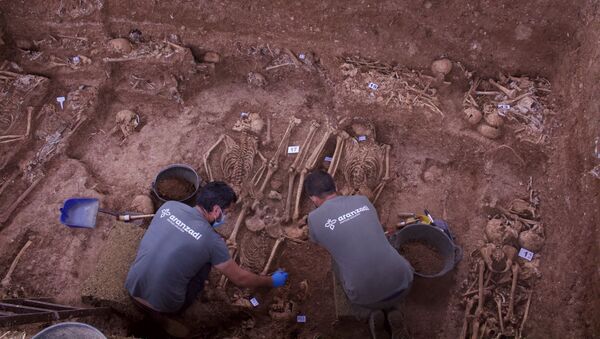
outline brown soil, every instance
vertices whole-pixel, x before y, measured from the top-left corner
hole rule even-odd
[[[487,219],[516,197],[526,197],[529,178],[539,192],[541,221],[545,224],[546,244],[540,254],[542,278],[536,286],[524,335],[529,338],[594,338],[600,333],[600,275],[596,265],[599,254],[600,182],[589,171],[600,163],[595,146],[600,137],[598,121],[600,78],[600,14],[597,0],[561,1],[357,1],[196,1],[33,0],[0,2],[0,67],[0,136],[26,134],[28,106],[33,107],[30,135],[0,144],[0,206],[2,210],[0,230],[0,278],[27,239],[32,241],[13,273],[11,285],[1,293],[11,297],[50,296],[69,304],[80,304],[84,281],[94,273],[114,220],[100,215],[95,229],[71,229],[59,224],[57,212],[65,198],[87,196],[101,199],[103,208],[121,210],[137,195],[145,194],[159,170],[172,163],[188,163],[205,177],[203,156],[224,133],[239,141],[239,134],[231,129],[241,112],[257,112],[271,121],[273,142],[258,146],[262,156],[271,159],[292,115],[303,121],[292,134],[289,145],[301,145],[313,119],[321,124],[314,137],[320,139],[328,122],[357,116],[366,117],[375,124],[377,142],[390,145],[389,181],[375,206],[384,225],[391,227],[399,221],[397,212],[420,212],[425,208],[448,222],[466,256],[455,269],[440,279],[416,279],[405,306],[406,324],[414,338],[458,338],[464,317],[463,282],[468,278],[469,254],[478,248]],[[252,327],[233,317],[212,337],[333,338],[368,338],[365,324],[348,321],[336,323],[328,252],[313,244],[285,242],[273,265],[290,271],[290,285],[282,289],[246,291],[260,299],[262,306],[249,310]],[[521,141],[518,121],[505,121],[499,139],[484,139],[463,117],[463,100],[470,83],[461,67],[481,78],[499,77],[498,73],[547,78],[552,85],[547,97],[555,112],[544,117],[545,142]],[[362,66],[354,76],[347,73],[340,58],[356,55],[429,74],[432,60],[446,56],[456,63],[444,81],[433,83],[442,114],[417,105],[403,106],[383,94],[397,81]],[[292,299],[307,317],[306,324],[272,320],[267,313],[274,296]],[[143,32],[132,53],[151,52],[128,60],[108,46],[110,38],[129,37],[132,30]],[[115,114],[126,108],[140,115],[140,125],[125,139],[115,126]],[[124,320],[85,318],[107,334],[131,334],[135,325]],[[285,183],[277,190],[286,198],[288,170],[296,156],[283,154],[273,180]],[[209,160],[215,179],[222,179],[222,157],[228,141],[215,149]],[[310,293],[304,301],[294,299],[301,281],[307,280]],[[8,214],[8,208],[38,179],[40,183]],[[299,64],[281,53],[287,48],[294,54],[312,56]],[[219,63],[201,62],[207,51],[219,52]],[[249,72],[260,73],[265,82],[247,82]],[[368,90],[365,81],[382,80],[378,91]],[[272,211],[283,211],[284,201],[268,201]],[[230,221],[219,230],[227,237],[234,226]],[[303,214],[313,207],[307,199],[301,201]],[[334,137],[325,146],[329,156],[336,143]],[[227,220],[235,220],[240,209],[238,205]],[[62,109],[55,100],[61,96],[67,97]]]
[[[160,180],[156,184],[156,189],[161,198],[168,200],[172,200],[181,201],[191,196],[195,191],[195,186],[187,181],[183,179],[177,178],[168,178]]]
[[[435,247],[418,241],[411,241],[402,245],[399,249],[399,253],[406,258],[413,267],[416,272],[424,274],[431,275],[438,273],[444,268],[444,260]]]

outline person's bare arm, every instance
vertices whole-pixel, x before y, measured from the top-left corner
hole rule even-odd
[[[248,271],[242,268],[241,268],[234,260],[230,259],[223,263],[213,266],[217,269],[222,273],[234,284],[240,287],[273,287],[273,281],[271,276],[261,276]]]

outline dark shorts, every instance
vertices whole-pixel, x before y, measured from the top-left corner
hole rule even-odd
[[[206,279],[207,280],[212,267],[211,263],[206,263],[200,270],[190,281],[187,287],[185,300],[182,306],[178,311],[174,312],[161,312],[153,309],[141,303],[137,300],[135,298],[131,297],[135,305],[142,309],[145,312],[152,316],[162,316],[175,315],[183,313],[187,308],[195,302],[203,290]]]

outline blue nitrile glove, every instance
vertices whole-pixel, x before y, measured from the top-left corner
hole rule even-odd
[[[288,275],[288,273],[281,269],[279,269],[274,273],[271,276],[273,284],[273,287],[280,287],[284,285],[285,285]]]

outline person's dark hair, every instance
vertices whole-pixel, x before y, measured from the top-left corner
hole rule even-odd
[[[304,188],[308,196],[315,196],[321,198],[323,198],[336,192],[336,188],[334,180],[328,173],[322,170],[314,170],[307,175],[304,182]]]
[[[227,183],[220,181],[213,181],[206,184],[201,190],[196,199],[196,204],[209,212],[210,212],[216,204],[222,209],[228,208],[229,206],[237,201],[237,196],[233,189]]]

